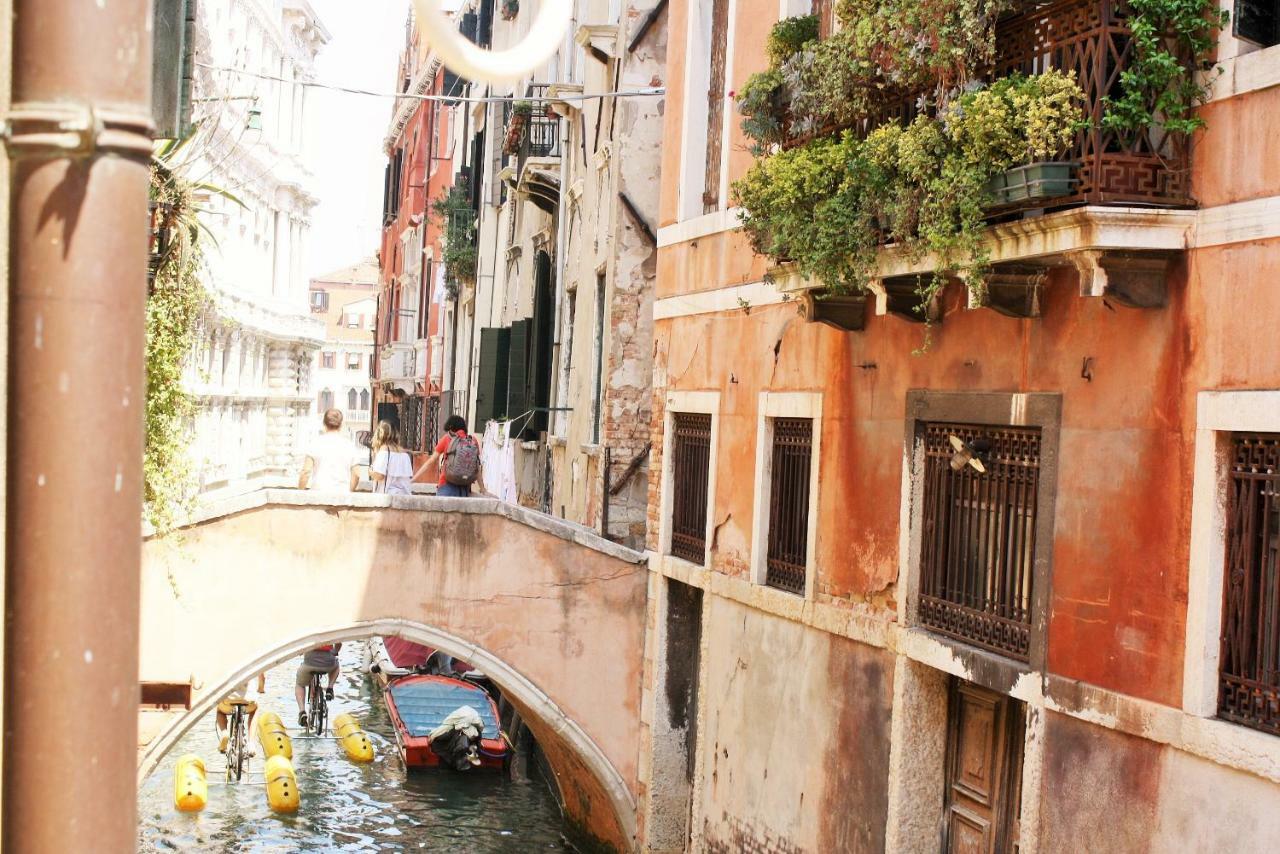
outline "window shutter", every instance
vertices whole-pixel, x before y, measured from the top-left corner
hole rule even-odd
[[[461,23],[459,27],[460,34],[469,41],[477,43],[478,15],[474,12],[467,12],[462,16]]]
[[[1280,43],[1280,5],[1274,0],[1236,0],[1234,13],[1232,17],[1233,36],[1250,41],[1265,47]]]
[[[491,109],[490,118],[487,126],[501,130],[498,134],[486,135],[491,138],[492,159],[491,172],[490,204],[496,207],[502,205],[502,182],[496,178],[503,167],[502,135],[505,130],[501,122],[503,104],[495,103],[490,105]]]
[[[708,107],[709,111],[705,179],[703,198],[705,212],[709,213],[720,209],[721,166],[726,84],[727,36],[728,24],[728,0],[712,0],[712,44]]]
[[[536,259],[535,276],[534,311],[531,327],[530,366],[530,403],[528,408],[541,408],[529,421],[530,432],[536,434],[548,430],[548,422],[552,376],[552,359],[554,343],[554,308],[551,258],[547,252],[539,252]]]
[[[507,394],[507,376],[510,340],[510,330],[506,328],[482,328],[481,333],[478,372],[475,422],[472,428],[477,432],[483,432],[486,423],[502,414],[499,409],[505,406]]]
[[[492,31],[495,0],[481,0],[477,33],[479,47],[488,48],[492,46]]]
[[[530,408],[529,390],[528,386],[530,335],[530,320],[524,319],[512,323],[510,330],[510,343],[508,369],[508,389],[506,415],[509,419],[524,415]],[[523,436],[528,426],[528,418],[522,418],[519,425]]]

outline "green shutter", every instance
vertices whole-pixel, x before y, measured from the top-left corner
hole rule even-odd
[[[506,328],[483,328],[481,332],[479,357],[475,424],[473,430],[482,434],[487,422],[504,414],[507,392],[507,377],[510,341],[510,330]]]
[[[153,104],[152,111],[158,139],[178,139],[189,135],[191,118],[191,94],[193,79],[194,27],[196,0],[156,0],[153,13],[152,92]]]
[[[530,407],[528,391],[528,377],[530,333],[530,321],[526,319],[513,322],[510,331],[510,342],[508,370],[507,418],[515,418],[525,415]],[[519,426],[522,431],[529,421],[527,417],[521,418]]]

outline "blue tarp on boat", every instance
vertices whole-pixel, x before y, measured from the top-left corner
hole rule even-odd
[[[497,738],[500,730],[489,696],[483,689],[460,682],[431,679],[417,680],[394,682],[389,689],[398,713],[410,737],[426,737],[451,713],[462,706],[472,706],[484,723],[483,738]]]

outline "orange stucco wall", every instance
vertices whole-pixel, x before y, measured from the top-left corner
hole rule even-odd
[[[1172,706],[1181,702],[1196,393],[1203,389],[1280,386],[1280,337],[1273,332],[1278,305],[1273,283],[1280,280],[1280,240],[1202,248],[1187,252],[1170,273],[1168,306],[1141,311],[1078,295],[1077,275],[1069,266],[1054,270],[1042,297],[1042,317],[1025,321],[964,308],[958,285],[947,292],[945,321],[934,330],[927,353],[912,355],[923,341],[923,327],[894,317],[869,317],[865,331],[847,333],[804,321],[791,303],[661,320],[656,325],[658,373],[669,389],[721,391],[713,569],[744,577],[750,564],[758,397],[761,391],[817,390],[824,394],[817,538],[818,598],[871,603],[892,620],[897,591],[905,397],[908,389],[1053,392],[1062,394],[1061,463],[1057,484],[1048,666],[1055,673]],[[1280,193],[1280,86],[1210,105],[1204,112],[1209,128],[1195,140],[1193,189],[1204,206]],[[768,267],[737,233],[719,233],[662,248],[659,259],[658,297],[669,297],[760,280]],[[735,86],[765,62],[760,46],[774,16],[739,4],[732,79]],[[680,146],[682,39],[672,38],[672,97],[666,127],[668,160]],[[663,173],[663,222],[674,219],[678,169]],[[734,150],[731,178],[750,167],[750,155]],[[673,28],[684,20],[683,2],[671,8]],[[1091,380],[1081,376],[1084,359],[1091,359]]]

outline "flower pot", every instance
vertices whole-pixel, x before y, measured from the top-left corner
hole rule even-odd
[[[1016,167],[993,177],[987,186],[997,205],[1062,197],[1070,194],[1077,180],[1072,176],[1077,164],[1070,162],[1039,162]]]

